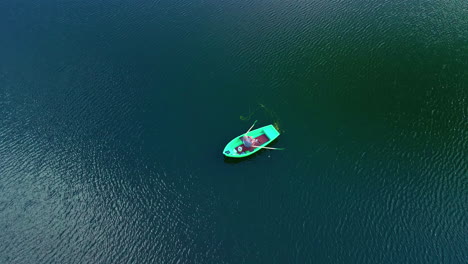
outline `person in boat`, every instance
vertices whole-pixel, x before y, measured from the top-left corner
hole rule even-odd
[[[253,144],[258,142],[258,140],[250,136],[246,135],[245,134],[242,138],[242,141],[244,145],[248,148],[253,147],[257,147]]]

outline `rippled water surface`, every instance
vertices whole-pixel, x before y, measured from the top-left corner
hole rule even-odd
[[[0,2],[0,263],[467,263],[468,254],[468,2],[463,0],[387,1],[350,0],[346,1],[213,0],[71,1],[58,0],[30,1],[4,0]],[[221,152],[227,141],[247,130],[255,119],[262,125],[274,123],[283,134],[271,146],[287,148],[283,151],[264,150],[242,161],[224,159]]]

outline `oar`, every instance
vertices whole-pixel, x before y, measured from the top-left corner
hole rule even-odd
[[[283,150],[286,148],[275,148],[267,147],[257,146],[253,146],[251,147],[258,148],[262,148],[276,150]]]
[[[245,137],[247,135],[254,126],[258,120],[257,119],[254,123],[245,134]]]

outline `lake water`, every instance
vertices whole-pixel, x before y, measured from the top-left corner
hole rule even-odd
[[[0,263],[468,263],[468,2],[464,0],[381,1],[353,0],[344,1],[214,0],[61,1],[57,0],[32,1],[4,0],[0,2]],[[275,124],[282,134],[271,146],[284,147],[283,151],[263,150],[244,160],[225,159],[221,152],[228,141],[247,130],[256,119],[258,126]]]

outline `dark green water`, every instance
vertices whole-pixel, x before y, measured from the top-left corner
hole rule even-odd
[[[468,252],[468,1],[390,1],[233,1],[198,0],[160,1],[22,1],[4,0],[0,2],[0,263],[467,263]],[[275,123],[283,133],[273,146],[288,148],[284,151],[263,151],[243,161],[225,160],[221,153],[226,142],[243,132],[258,118],[260,125]]]

